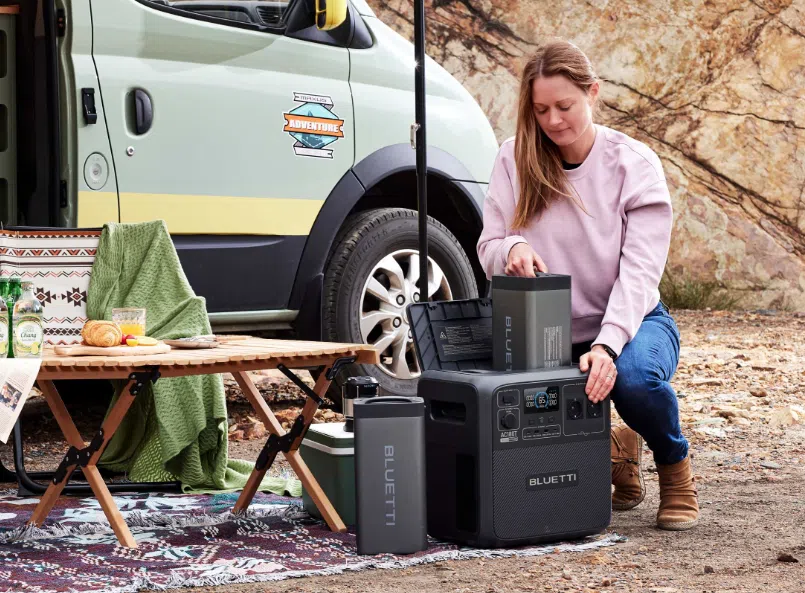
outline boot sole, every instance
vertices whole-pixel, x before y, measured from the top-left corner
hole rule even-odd
[[[657,527],[660,529],[670,531],[685,531],[690,529],[697,525],[698,521],[698,517],[697,519],[691,521],[685,522],[681,522],[657,523]]]
[[[624,503],[612,503],[612,509],[615,511],[626,511],[634,508],[643,502],[646,494],[646,490],[642,468],[642,462],[643,440],[642,436],[637,435],[638,443],[638,452],[637,456],[638,474],[641,494],[637,499]]]

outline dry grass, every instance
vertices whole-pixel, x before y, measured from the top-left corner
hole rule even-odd
[[[693,277],[687,274],[673,275],[666,269],[659,287],[662,300],[670,309],[680,309],[701,310],[705,309],[718,310],[734,310],[739,307],[743,295],[727,286],[715,280],[706,280]]]

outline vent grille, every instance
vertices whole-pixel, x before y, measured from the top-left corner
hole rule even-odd
[[[611,470],[609,441],[605,439],[591,440],[497,451],[493,451],[493,508],[494,534],[501,539],[527,539],[564,533],[602,530],[609,524],[611,508]],[[577,486],[560,489],[528,490],[526,482],[528,476],[569,470],[577,472],[579,482]]]

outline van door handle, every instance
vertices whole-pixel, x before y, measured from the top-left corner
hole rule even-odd
[[[150,96],[143,89],[135,89],[133,96],[135,116],[135,132],[138,136],[144,134],[150,130],[153,120],[153,110]]]
[[[95,102],[95,88],[82,88],[82,103],[84,119],[87,125],[97,124],[97,114]]]

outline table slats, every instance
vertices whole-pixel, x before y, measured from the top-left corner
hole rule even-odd
[[[151,355],[113,356],[57,356],[51,347],[45,349],[40,370],[40,378],[60,378],[74,376],[90,377],[96,374],[106,376],[123,376],[142,367],[159,366],[163,376],[181,376],[191,374],[206,374],[236,370],[245,370],[276,367],[280,363],[290,367],[309,366],[319,366],[335,356],[357,356],[360,363],[375,364],[379,362],[379,355],[371,345],[250,338],[245,340],[226,342],[213,349],[172,349],[169,353]]]

